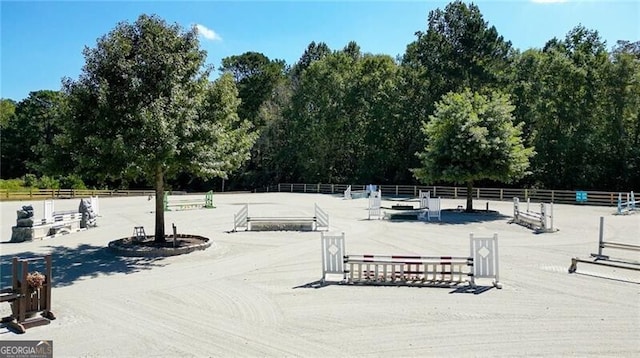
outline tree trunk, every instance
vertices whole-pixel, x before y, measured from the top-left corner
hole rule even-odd
[[[162,168],[159,164],[156,168],[155,179],[155,223],[155,243],[162,243],[166,242],[165,236],[164,219],[164,181]]]
[[[467,195],[466,208],[466,212],[472,212],[473,208],[473,183],[471,180],[466,183],[467,185]]]

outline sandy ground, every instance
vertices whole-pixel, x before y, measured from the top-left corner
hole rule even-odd
[[[447,212],[440,223],[368,221],[365,199],[347,201],[332,195],[268,193],[216,195],[216,209],[165,213],[167,229],[175,222],[179,232],[203,235],[213,240],[212,248],[183,256],[153,259],[116,257],[104,249],[110,240],[131,236],[134,226],[143,225],[149,235],[153,230],[153,203],[144,198],[100,198],[99,228],[46,240],[0,245],[3,288],[10,278],[10,257],[53,253],[54,265],[53,311],[59,318],[47,326],[33,328],[21,336],[0,327],[0,339],[53,340],[55,357],[242,357],[249,356],[272,357],[481,356],[542,356],[546,357],[583,356],[639,357],[640,351],[640,276],[637,272],[582,264],[578,266],[579,274],[567,274],[571,256],[587,257],[597,250],[598,218],[605,215],[605,238],[640,245],[640,215],[612,216],[613,208],[558,205],[554,206],[556,233],[536,235],[524,227],[508,223],[512,214],[511,202],[490,202],[490,207],[503,215],[468,220]],[[233,214],[246,202],[252,216],[312,215],[314,202],[330,214],[331,231],[345,232],[347,253],[445,255],[469,255],[469,232],[481,236],[499,234],[500,278],[503,290],[491,289],[479,294],[461,293],[449,288],[382,287],[333,285],[314,289],[312,284],[322,277],[319,232],[249,232],[227,233],[233,227]],[[9,240],[19,202],[1,202],[0,242]],[[56,210],[76,209],[80,200],[56,200]],[[464,204],[462,200],[443,200],[444,209]],[[33,202],[37,218],[42,217],[42,202]],[[9,304],[1,304],[0,312],[4,317],[9,311]],[[640,260],[639,256],[627,252],[625,257]],[[623,257],[625,252],[610,251],[612,255]],[[390,207],[394,202],[383,199],[383,206]],[[478,201],[475,206],[484,208],[486,201]],[[488,286],[491,280],[485,279],[478,282]]]

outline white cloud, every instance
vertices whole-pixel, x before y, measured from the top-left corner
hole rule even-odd
[[[221,41],[222,40],[221,36],[217,34],[214,30],[210,29],[205,26],[200,24],[196,24],[195,26],[197,30],[198,34],[205,38],[205,39],[214,41],[217,40]]]
[[[544,4],[553,3],[563,3],[569,1],[567,0],[530,0],[534,3],[540,3]]]

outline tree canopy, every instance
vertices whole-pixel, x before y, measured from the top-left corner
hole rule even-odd
[[[179,25],[170,25],[158,17],[142,15],[133,23],[120,23],[108,34],[100,38],[94,48],[86,48],[84,52],[86,63],[78,80],[65,80],[65,90],[69,97],[71,112],[68,134],[74,139],[72,152],[80,170],[106,178],[146,179],[154,185],[156,193],[156,218],[155,233],[156,241],[164,241],[164,186],[166,178],[185,172],[198,177],[224,177],[248,158],[254,137],[249,131],[249,124],[239,119],[237,112],[239,101],[236,87],[230,75],[221,77],[212,84],[208,80],[209,69],[204,63],[206,54],[200,47],[195,28],[185,32]]]
[[[422,166],[414,170],[415,177],[426,183],[440,180],[454,183],[467,185],[467,211],[472,211],[472,186],[474,181],[486,179],[503,182],[508,182],[524,177],[529,166],[529,159],[533,154],[533,149],[524,147],[521,137],[521,126],[514,126],[512,114],[514,107],[510,104],[506,95],[494,92],[486,96],[467,90],[463,92],[446,94],[436,105],[436,110],[428,122],[423,123],[422,131],[425,135],[427,144],[422,152],[418,153]]]

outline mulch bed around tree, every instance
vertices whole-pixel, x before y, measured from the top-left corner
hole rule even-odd
[[[212,242],[207,238],[198,235],[182,234],[178,234],[174,244],[173,235],[165,235],[166,242],[156,243],[153,235],[146,236],[144,240],[137,240],[133,237],[129,237],[112,241],[109,244],[109,248],[114,252],[120,255],[129,256],[172,256],[186,254],[198,250],[203,250],[211,246]]]

